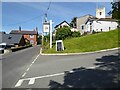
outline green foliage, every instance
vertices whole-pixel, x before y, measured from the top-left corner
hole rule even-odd
[[[72,32],[72,37],[80,37],[80,32],[78,31],[74,31],[76,32]]]
[[[47,42],[51,41],[50,40],[50,34],[49,34],[45,36],[44,37],[44,43]]]
[[[120,19],[120,0],[116,2],[112,2],[111,5],[112,3],[112,18],[115,19]]]
[[[74,28],[76,27],[76,21],[77,17],[74,17],[71,21],[70,26]]]
[[[67,38],[71,37],[71,31],[69,27],[65,26],[62,28],[58,28],[56,32],[56,40],[63,40]]]
[[[26,44],[26,46],[30,45],[30,41],[27,41]]]

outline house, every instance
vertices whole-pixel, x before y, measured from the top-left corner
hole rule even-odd
[[[3,47],[5,46],[5,48],[8,48],[21,46],[25,46],[26,42],[25,44],[25,40],[23,36],[22,35],[18,35],[10,34],[0,33],[0,35],[2,39],[0,42],[1,45],[5,45]]]
[[[54,27],[55,30],[53,32],[53,36],[55,36],[57,28],[58,29],[59,28],[63,28],[65,26],[70,27],[70,29],[72,32],[77,31],[79,31],[75,28],[71,28],[69,23],[66,21],[64,21]]]
[[[33,45],[37,45],[37,40],[38,32],[38,28],[36,26],[36,29],[32,31],[28,30],[21,30],[21,27],[19,27],[19,30],[13,30],[9,33],[12,34],[19,35],[23,35],[24,39],[25,37],[26,44],[28,42]]]
[[[77,24],[77,29],[81,31],[80,32],[82,35],[88,33],[92,33],[93,31],[98,32],[104,32],[116,29],[118,25],[117,20],[113,19],[109,17],[106,17],[105,14],[105,8],[101,7],[103,8],[97,8],[96,11],[96,16],[90,15],[89,14],[78,18],[77,18],[76,22],[77,22],[76,26]]]
[[[66,21],[64,21],[54,27],[55,29],[62,28],[65,26],[66,26],[70,27],[69,23]]]
[[[95,18],[97,18],[89,14],[88,14],[84,16],[82,16],[76,19],[76,22],[77,30],[80,30],[80,33],[83,34],[85,33],[87,29],[86,24],[87,21],[92,18],[92,19]]]
[[[60,23],[54,27],[53,36],[53,38],[56,34],[56,30],[59,28],[64,28],[62,27],[66,26],[70,27],[69,23],[66,21],[64,21]]]
[[[86,32],[92,33],[93,32],[105,32],[116,29],[118,25],[117,20],[113,19],[105,18],[102,18],[98,19],[89,19],[86,23]]]

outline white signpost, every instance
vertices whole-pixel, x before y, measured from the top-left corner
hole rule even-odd
[[[52,20],[48,21],[50,22],[44,22],[43,25],[43,34],[46,33],[50,33],[50,48],[52,48]],[[43,44],[43,39],[42,42]]]
[[[50,48],[52,48],[52,20],[50,20]]]
[[[45,22],[44,24],[43,22],[43,32],[45,33],[49,33],[50,29],[50,23],[49,22]]]

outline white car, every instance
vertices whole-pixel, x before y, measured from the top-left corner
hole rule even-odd
[[[5,46],[6,48],[6,43],[1,43],[0,46],[0,54],[3,54],[4,52]]]

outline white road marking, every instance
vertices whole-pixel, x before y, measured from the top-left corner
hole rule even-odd
[[[30,85],[34,84],[35,80],[35,78],[31,78],[33,79],[30,79],[29,84]]]
[[[26,71],[22,76],[23,78],[26,74]]]
[[[20,79],[15,86],[16,87],[22,86],[20,85],[24,82],[22,81],[29,80],[30,80],[28,84],[29,85],[34,84],[36,79],[40,79],[45,78],[58,76],[66,74],[64,73],[56,73],[58,74],[54,74],[42,76],[34,77],[30,78]],[[91,67],[87,67],[83,69],[82,69],[78,71],[82,71],[88,69],[93,69],[106,65],[113,64],[111,63],[107,63],[109,64],[100,65]],[[70,70],[72,71],[66,71],[69,73],[73,73],[77,71]]]
[[[22,78],[26,76],[25,75],[27,74],[27,71],[29,71],[31,66],[32,66],[34,62],[35,64],[35,62],[39,56],[40,54],[37,55],[37,56],[30,65],[27,69],[26,71],[22,76]]]
[[[33,77],[32,78],[20,79],[23,80],[21,81],[30,80],[28,84],[29,85],[34,84],[36,79],[40,79],[45,78],[58,76],[66,74],[64,73],[58,73],[56,74],[47,75],[43,76]],[[21,86],[22,82],[19,80],[17,84],[14,86],[18,87]],[[88,67],[88,69],[93,69],[97,67],[95,66],[93,67]],[[76,71],[70,70],[72,71],[67,71],[70,73],[74,73]],[[82,69],[80,71],[84,70],[86,69]]]
[[[31,63],[34,64],[34,61]]]
[[[16,87],[22,86],[20,85],[22,84],[24,80],[22,79],[20,80],[19,80],[15,86]]]
[[[31,63],[29,67],[33,66],[32,65]]]
[[[25,71],[29,71],[30,67],[29,68]]]

